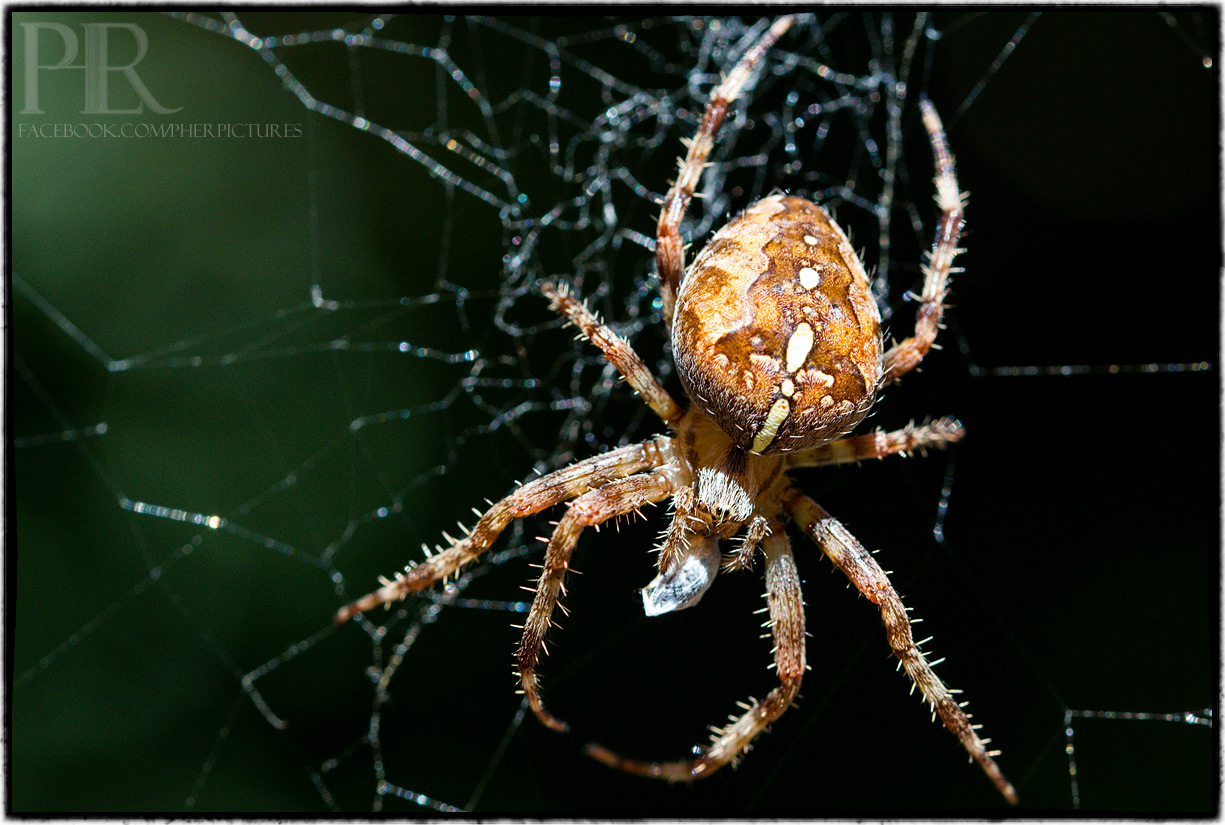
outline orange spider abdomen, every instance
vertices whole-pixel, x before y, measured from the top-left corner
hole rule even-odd
[[[715,234],[688,270],[678,293],[671,336],[678,371],[689,397],[742,448],[758,455],[785,452],[816,446],[851,430],[870,410],[882,374],[880,317],[866,272],[844,233],[821,207],[802,198],[777,195],[756,202]]]

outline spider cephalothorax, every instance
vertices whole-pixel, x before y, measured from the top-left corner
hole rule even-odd
[[[962,437],[960,425],[950,418],[890,433],[846,436],[869,412],[879,389],[916,367],[935,341],[963,220],[964,202],[940,121],[930,103],[921,100],[922,117],[936,158],[936,193],[941,215],[925,272],[914,336],[883,351],[879,315],[864,268],[842,231],[823,208],[802,198],[776,195],[756,202],[714,235],[686,272],[679,228],[725,114],[767,51],[794,21],[783,16],[758,40],[715,90],[658,219],[656,255],[662,301],[679,374],[692,405],[685,411],[658,382],[627,342],[598,320],[563,284],[541,284],[553,307],[581,330],[674,433],[583,460],[525,484],[484,512],[472,530],[337,613],[337,622],[428,587],[484,553],[510,521],[568,501],[549,542],[517,656],[523,693],[538,719],[557,730],[567,727],[544,708],[536,668],[574,547],[583,529],[670,499],[674,514],[659,549],[657,576],[641,592],[646,614],[657,615],[695,606],[720,572],[720,540],[743,536],[723,567],[743,570],[764,555],[767,600],[778,684],[763,700],[753,702],[693,757],[666,763],[626,759],[599,745],[588,745],[590,755],[624,772],[685,781],[708,776],[746,751],[753,739],[792,704],[806,669],[801,581],[783,519],[803,531],[881,612],[889,646],[933,710],[1011,803],[1017,798],[975,728],[914,641],[906,608],[872,555],[835,519],[791,484],[788,470],[889,456],[945,445]]]

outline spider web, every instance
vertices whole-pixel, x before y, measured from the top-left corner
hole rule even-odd
[[[675,394],[651,271],[655,206],[711,87],[765,24],[716,18],[546,19],[338,13],[99,13],[19,13],[11,22],[133,23],[149,37],[139,76],[175,114],[125,121],[229,126],[231,137],[33,138],[21,126],[107,121],[79,115],[80,77],[40,74],[45,114],[13,116],[9,406],[10,804],[13,810],[523,812],[764,815],[1000,809],[1001,800],[894,674],[876,614],[800,541],[812,667],[800,701],[737,769],[688,788],[617,775],[580,755],[589,739],[646,758],[677,758],[744,698],[770,689],[769,643],[759,639],[760,574],[725,576],[693,611],[647,621],[635,591],[648,581],[662,510],[581,543],[562,621],[541,669],[549,702],[574,733],[551,734],[522,711],[510,660],[547,516],[512,526],[492,554],[451,585],[337,630],[330,616],[521,479],[656,433],[659,426],[595,353],[549,315],[533,284],[562,276],[636,346]],[[696,246],[733,212],[777,187],[829,203],[875,272],[890,327],[905,335],[933,218],[930,153],[915,114],[920,93],[940,107],[970,200],[966,247],[943,348],[881,402],[869,425],[892,428],[929,416],[957,415],[970,435],[951,452],[803,475],[796,480],[875,550],[934,641],[942,676],[966,693],[1027,808],[1199,812],[1214,810],[1218,627],[1217,391],[1219,232],[1216,9],[1186,13],[825,13],[801,18],[732,115],[684,231]],[[14,89],[23,89],[23,41],[14,37]]]

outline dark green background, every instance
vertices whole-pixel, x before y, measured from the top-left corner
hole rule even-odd
[[[334,352],[318,344],[342,337],[508,356],[489,376],[569,382],[554,364],[570,334],[544,328],[542,303],[525,296],[503,321],[528,325],[521,339],[494,327],[503,233],[494,209],[461,192],[451,197],[417,165],[372,136],[307,112],[255,52],[218,35],[152,13],[12,13],[13,107],[21,111],[22,21],[136,21],[150,38],[140,75],[180,122],[298,123],[301,139],[123,141],[16,138],[16,127],[37,117],[11,115],[11,275],[21,280],[10,299],[8,582],[11,811],[182,811],[322,811],[317,775],[340,810],[369,810],[377,787],[369,749],[358,747],[335,771],[317,772],[361,737],[370,721],[372,644],[356,625],[326,633],[338,596],[333,570],[354,596],[554,454],[565,411],[541,412],[485,434],[470,430],[495,418],[462,393],[445,413],[348,431],[355,418],[443,399],[469,367],[387,353]],[[924,623],[946,680],[964,690],[1029,811],[1070,808],[1062,710],[1185,711],[1212,706],[1218,693],[1218,530],[1219,82],[1178,32],[1216,56],[1217,10],[1178,13],[1179,31],[1154,12],[1045,12],[964,116],[952,116],[1029,13],[940,13],[942,37],[924,87],[944,113],[971,208],[945,348],[883,401],[875,423],[892,427],[931,415],[957,414],[970,435],[955,451],[944,546],[929,534],[950,455],[805,475],[800,481],[874,550]],[[576,732],[559,737],[528,718],[486,776],[519,705],[509,667],[521,616],[449,608],[422,635],[394,682],[381,727],[387,781],[457,806],[481,789],[477,811],[650,816],[1003,812],[1000,799],[895,675],[875,613],[802,544],[812,667],[801,699],[737,770],[688,788],[615,775],[580,754],[589,737],[644,757],[675,758],[746,696],[769,689],[768,644],[758,640],[759,575],[722,579],[696,610],[647,622],[634,591],[651,577],[648,549],[663,521],[652,520],[585,539],[566,603],[572,612],[542,668],[550,701]],[[1217,804],[1216,732],[1198,726],[1082,720],[1076,738],[1083,809],[1101,812],[1210,812]],[[342,47],[326,43],[283,52],[316,94],[350,109],[355,95],[392,127],[419,130],[437,116],[403,102],[434,99],[434,63],[362,50],[355,74]],[[521,43],[484,34],[476,51],[460,22],[451,54],[497,100],[532,77]],[[981,367],[1206,362],[1213,368],[1193,374],[992,377]],[[565,443],[580,455],[654,429],[631,400],[617,393],[589,432]],[[652,66],[602,39],[576,52],[611,74],[661,88],[681,82],[676,56],[652,83]],[[259,34],[319,29],[365,19],[353,14],[238,15]],[[238,679],[308,638],[312,646],[255,683],[288,729],[273,730],[242,691]],[[614,253],[615,293],[601,310],[623,311],[650,258],[628,242]],[[208,529],[124,510],[124,499],[226,516],[250,534]],[[467,595],[517,600],[532,571],[522,559],[492,570]],[[63,72],[41,86],[47,118],[79,121],[79,79]],[[113,359],[154,352],[150,366],[111,372],[40,308],[35,293]],[[927,217],[928,153],[907,115],[912,202]],[[528,153],[508,163],[538,203],[551,203],[553,176]],[[635,174],[659,191],[685,130],[678,126]],[[548,274],[568,275],[585,250],[579,233],[541,250]],[[385,35],[404,42],[436,43],[438,18],[399,18]],[[486,393],[494,410],[567,396],[544,387]],[[610,21],[512,21],[547,38]],[[372,303],[330,314],[308,308],[312,283],[328,298]],[[649,235],[652,209],[625,197],[624,226]],[[873,259],[872,224],[850,208],[840,213]],[[106,434],[63,444],[34,438],[102,423]],[[499,119],[506,145],[524,144],[513,109]],[[407,511],[396,519],[366,519],[400,493]],[[652,357],[662,352],[659,331],[649,327],[634,339]],[[450,101],[454,129],[479,128],[464,105]],[[597,90],[570,104],[590,118],[604,105]],[[864,27],[852,16],[830,38],[862,39]],[[441,302],[398,309],[398,299],[439,292]],[[899,242],[894,263],[913,264],[918,248]],[[392,798],[386,808],[409,815],[423,810]],[[893,328],[903,335],[911,322],[903,306]],[[472,290],[457,303],[448,284]]]

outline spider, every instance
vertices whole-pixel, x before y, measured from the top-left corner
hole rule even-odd
[[[562,732],[568,727],[544,707],[536,669],[573,551],[584,529],[670,499],[675,512],[658,548],[657,577],[641,591],[645,611],[651,617],[696,605],[721,568],[720,540],[744,535],[722,565],[724,571],[750,568],[758,553],[765,557],[765,584],[778,685],[713,735],[709,745],[678,761],[652,762],[626,758],[600,745],[587,745],[589,756],[628,773],[677,781],[704,778],[742,755],[754,739],[794,702],[806,669],[801,579],[783,523],[787,518],[808,536],[881,612],[889,646],[926,701],[1010,803],[1018,799],[960,704],[934,672],[913,638],[907,611],[886,575],[859,541],[822,507],[793,486],[786,471],[939,448],[962,438],[962,427],[951,417],[889,433],[847,435],[868,413],[880,389],[917,367],[935,341],[966,207],[939,117],[929,101],[921,100],[922,117],[934,154],[936,199],[942,213],[924,276],[914,335],[884,350],[880,316],[866,271],[843,231],[822,207],[798,197],[772,195],[754,203],[715,234],[686,271],[679,229],[721,124],[759,62],[794,20],[789,15],[774,22],[713,92],[658,218],[656,255],[664,319],[669,328],[676,367],[690,404],[685,410],[662,386],[627,342],[604,325],[564,284],[543,283],[540,291],[612,364],[673,433],[580,461],[520,487],[486,511],[466,535],[396,575],[378,590],[339,610],[337,624],[379,605],[388,605],[451,575],[489,549],[509,521],[569,502],[550,539],[517,654],[519,682],[532,711],[544,725]]]

